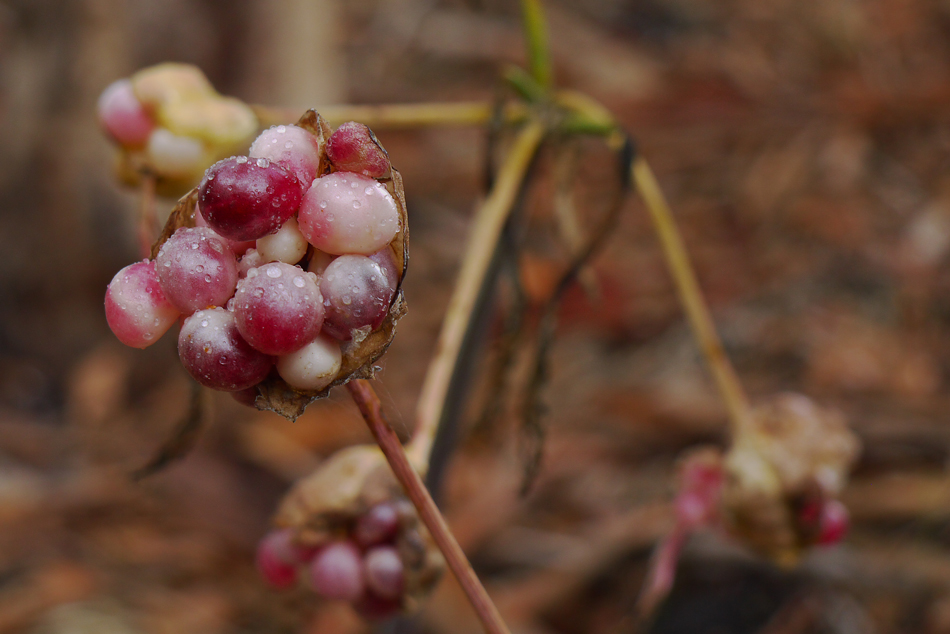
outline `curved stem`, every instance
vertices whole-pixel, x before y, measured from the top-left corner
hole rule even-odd
[[[448,565],[474,608],[486,631],[490,634],[510,634],[499,612],[475,573],[458,543],[455,539],[418,473],[413,468],[397,436],[383,416],[379,399],[368,380],[357,379],[346,384],[348,389],[393,471],[443,555]]]
[[[698,285],[684,245],[667,202],[651,169],[643,158],[639,157],[632,163],[631,176],[644,201],[659,239],[682,304],[693,330],[695,336],[727,408],[734,438],[740,438],[750,418],[749,402],[736,373],[726,354]]]
[[[318,108],[319,113],[334,127],[348,121],[359,121],[376,130],[385,129],[408,129],[439,126],[479,126],[487,124],[493,115],[493,105],[488,102],[461,102],[457,103],[388,104],[380,105],[327,105]],[[272,107],[256,105],[252,106],[263,127],[296,122],[302,113],[297,109]],[[511,123],[522,121],[527,117],[527,109],[521,104],[512,103],[505,106],[505,119]]]
[[[515,203],[530,165],[543,138],[545,129],[539,121],[531,121],[521,130],[503,164],[491,192],[477,212],[462,265],[437,343],[436,354],[428,368],[417,406],[417,424],[413,438],[407,449],[416,465],[427,465],[429,457],[445,404],[455,366],[467,332],[471,327],[474,309],[489,270],[492,258],[506,222]]]

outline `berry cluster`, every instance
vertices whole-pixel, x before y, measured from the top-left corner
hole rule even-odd
[[[231,392],[242,402],[253,402],[260,385],[273,371],[295,391],[318,393],[340,378],[345,351],[359,345],[388,318],[401,279],[404,254],[393,248],[404,244],[404,208],[382,180],[392,183],[388,157],[367,127],[356,123],[343,124],[333,135],[316,114],[296,125],[276,126],[261,133],[250,147],[249,156],[235,156],[217,162],[206,171],[199,187],[178,204],[153,259],[127,266],[114,277],[105,295],[107,322],[123,344],[143,348],[153,343],[180,318],[182,323],[177,345],[181,362],[195,380],[206,387]],[[315,133],[302,126],[315,118],[318,123]]]
[[[323,598],[351,602],[362,615],[372,618],[385,618],[403,610],[403,598],[406,587],[406,572],[397,539],[403,530],[417,522],[414,510],[408,501],[400,500],[395,502],[382,502],[373,506],[333,540],[318,546],[304,546],[294,542],[294,531],[287,528],[274,530],[264,537],[258,546],[257,565],[265,580],[275,588],[284,589],[295,585],[302,570],[314,592]]]
[[[238,99],[220,96],[199,69],[190,65],[167,63],[138,71],[131,78],[118,80],[106,88],[99,99],[98,114],[100,124],[122,150],[119,173],[123,179],[135,183],[142,172],[148,172],[160,178],[165,190],[181,192],[193,186],[209,164],[244,148],[258,128],[258,121],[253,111]]]

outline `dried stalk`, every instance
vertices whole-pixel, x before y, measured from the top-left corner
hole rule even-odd
[[[475,573],[458,543],[455,539],[418,473],[412,467],[409,459],[397,436],[383,416],[379,399],[368,380],[359,379],[348,382],[347,387],[400,484],[415,507],[421,520],[426,526],[477,614],[488,634],[511,634],[496,607]]]
[[[416,465],[427,465],[446,402],[446,398],[464,341],[472,325],[475,305],[482,292],[487,273],[506,222],[518,196],[529,167],[544,136],[545,128],[539,121],[531,121],[522,129],[501,168],[494,187],[476,215],[475,221],[453,295],[450,301],[437,344],[436,355],[429,366],[417,405],[417,426],[412,440],[407,450]]]
[[[667,202],[648,164],[641,156],[632,163],[631,176],[644,201],[659,239],[682,304],[699,345],[728,411],[733,438],[740,439],[750,423],[750,404],[737,375],[726,354],[698,285],[684,245]]]

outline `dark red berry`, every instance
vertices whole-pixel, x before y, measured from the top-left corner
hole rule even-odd
[[[209,168],[199,188],[199,200],[202,216],[209,226],[221,235],[233,240],[254,240],[277,231],[284,222],[294,214],[300,205],[302,193],[298,180],[292,173],[265,158],[251,159],[242,155],[220,161]]]

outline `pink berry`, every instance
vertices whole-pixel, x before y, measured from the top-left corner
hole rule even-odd
[[[367,552],[364,559],[364,573],[367,587],[375,594],[384,599],[395,599],[401,596],[404,586],[404,566],[396,548],[389,546],[377,546]]]
[[[839,500],[833,499],[829,499],[822,504],[821,513],[819,519],[819,534],[816,542],[821,545],[832,545],[841,541],[848,531],[850,522],[849,513],[846,507]]]
[[[356,601],[363,595],[365,587],[362,556],[353,542],[341,541],[330,544],[317,553],[310,565],[310,573],[313,586],[316,592],[329,599],[336,599],[348,601]]]
[[[369,255],[389,244],[399,230],[400,217],[396,202],[384,186],[372,179],[358,174],[343,172],[336,172],[317,179],[304,197],[298,213],[298,222],[301,231],[310,243],[318,249],[331,254],[356,254]]]
[[[276,365],[278,374],[293,388],[308,391],[318,391],[327,387],[336,377],[341,367],[342,357],[339,343],[328,336],[321,333],[313,340],[294,352],[278,357]]]
[[[301,199],[300,187],[296,177],[288,171],[264,158],[252,159],[242,156],[221,160],[208,169],[199,188],[199,202],[202,214],[209,226],[223,236],[235,240],[255,240],[276,231],[299,207]]]
[[[234,256],[239,257],[244,254],[250,249],[255,247],[256,242],[252,240],[250,241],[242,241],[232,240],[223,236],[220,236],[228,245]],[[195,227],[209,227],[207,222],[200,213],[200,207],[196,207],[194,214]]]
[[[399,514],[394,504],[384,502],[373,506],[357,520],[353,533],[353,537],[360,546],[367,547],[388,541],[395,536],[399,526]]]
[[[343,124],[331,135],[327,143],[327,155],[333,165],[341,171],[359,173],[372,178],[382,178],[390,172],[390,161],[387,153],[382,148],[371,131],[366,125],[352,121]]]
[[[257,566],[264,579],[271,585],[276,588],[282,589],[290,587],[296,582],[298,561],[295,555],[294,547],[291,541],[292,535],[290,530],[285,529],[270,532],[259,543],[256,559]]]
[[[324,308],[321,294],[316,281],[316,276],[290,264],[274,262],[249,271],[238,287],[234,297],[234,309],[237,325],[243,337],[256,349],[267,354],[285,355],[298,350],[317,336],[324,321]]]
[[[196,381],[209,388],[232,392],[252,387],[264,379],[273,367],[273,359],[251,347],[241,336],[235,323],[234,315],[223,307],[197,311],[185,320],[179,335],[178,346],[179,355],[183,365]]]
[[[147,347],[159,339],[179,317],[179,312],[167,299],[160,285],[154,262],[145,260],[122,268],[114,277],[108,286],[105,297],[105,309],[107,321],[112,331],[121,342],[131,347],[142,348]]]
[[[291,125],[279,125],[268,129],[261,133],[250,147],[249,154],[250,158],[264,158],[278,164],[296,176],[304,193],[309,188],[316,177],[320,159],[320,148],[316,137],[300,127]]]
[[[121,79],[108,86],[101,95],[98,102],[98,117],[101,125],[119,144],[129,147],[141,147],[147,142],[155,124],[149,115],[134,94],[131,82],[127,79]]]
[[[238,269],[237,262],[224,239],[208,227],[181,227],[162,246],[155,260],[156,268],[162,288],[170,302],[186,314],[208,307],[224,305],[234,293],[238,279]]]
[[[325,314],[324,331],[336,338],[344,341],[352,339],[352,330],[366,328],[371,331],[377,329],[385,319],[395,292],[397,281],[387,274],[378,263],[367,257],[358,255],[341,255],[330,263],[320,280],[320,289],[324,300]]]

